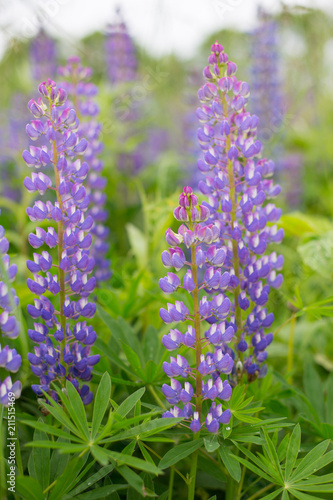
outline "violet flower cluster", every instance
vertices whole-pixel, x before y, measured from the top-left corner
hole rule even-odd
[[[96,277],[89,277],[94,267],[94,260],[90,255],[92,236],[90,232],[94,223],[92,215],[84,216],[90,203],[84,184],[89,172],[88,164],[78,158],[87,149],[87,140],[78,136],[79,122],[75,110],[64,106],[67,96],[65,90],[57,87],[55,82],[48,80],[38,86],[41,96],[38,100],[30,99],[28,107],[34,118],[26,127],[27,134],[33,140],[39,139],[45,143],[40,147],[30,146],[30,151],[24,150],[23,158],[29,168],[33,170],[30,177],[25,178],[24,184],[29,192],[48,196],[48,200],[35,201],[34,206],[27,209],[27,214],[32,222],[42,223],[43,227],[37,226],[35,233],[29,233],[29,243],[34,249],[43,251],[33,253],[33,260],[27,260],[27,266],[33,277],[28,279],[27,284],[31,292],[37,296],[33,305],[28,305],[28,312],[35,322],[34,327],[28,331],[29,336],[37,345],[28,356],[33,373],[40,378],[40,384],[35,384],[31,387],[37,395],[42,396],[42,390],[51,394],[53,398],[57,399],[56,391],[50,391],[51,382],[57,381],[64,387],[66,379],[70,380],[78,391],[84,404],[91,402],[93,396],[86,384],[79,386],[79,380],[88,381],[92,378],[92,369],[101,356],[89,354],[97,335],[85,320],[92,318],[97,306],[88,300],[89,294],[95,289]],[[49,296],[55,296],[55,307]],[[50,196],[53,191],[56,197]]]
[[[0,329],[2,336],[11,339],[15,339],[19,336],[20,326],[15,315],[15,309],[19,304],[18,298],[14,289],[7,286],[14,281],[17,273],[17,266],[14,264],[10,264],[10,258],[7,253],[9,248],[9,243],[6,237],[4,228],[0,225],[0,257],[1,261],[0,272]],[[15,349],[10,348],[7,344],[2,348],[0,344],[0,367],[8,372],[15,373],[19,370],[22,361],[20,356]],[[19,380],[13,383],[10,374],[0,382],[0,404],[7,407],[12,399],[11,392],[16,399],[20,397],[22,386]]]
[[[56,72],[56,47],[55,43],[47,34],[43,28],[41,28],[36,36],[32,41],[30,47],[30,60],[33,78],[38,82],[45,80],[46,78],[55,76]]]
[[[88,144],[84,157],[89,165],[89,172],[86,184],[90,202],[88,213],[94,219],[94,225],[91,230],[93,237],[93,243],[91,249],[91,255],[95,260],[95,269],[94,274],[98,284],[111,278],[110,262],[106,257],[110,247],[107,241],[109,237],[109,230],[106,224],[108,213],[105,206],[107,199],[105,191],[107,180],[102,174],[104,165],[99,156],[104,148],[100,138],[102,126],[98,120],[99,108],[95,100],[98,89],[93,83],[89,82],[92,72],[91,68],[81,66],[80,57],[72,57],[68,61],[66,66],[59,68],[59,74],[68,80],[60,84],[67,91],[68,101],[67,105],[73,106],[80,120],[80,125],[77,132],[79,136],[87,138]]]
[[[175,405],[182,403],[184,407],[175,406],[163,414],[164,417],[182,417],[190,422],[190,428],[194,433],[199,432],[204,425],[209,432],[218,433],[219,425],[229,423],[231,415],[229,408],[223,411],[221,401],[229,401],[232,391],[229,382],[220,377],[232,373],[234,362],[232,358],[225,350],[225,346],[234,338],[234,325],[226,319],[230,312],[231,303],[222,290],[226,289],[230,281],[230,274],[220,269],[226,258],[226,251],[216,246],[220,233],[219,226],[215,224],[203,224],[209,216],[209,209],[202,205],[198,205],[198,199],[190,187],[185,187],[179,198],[180,205],[174,211],[175,218],[182,223],[176,234],[169,228],[166,233],[166,240],[170,248],[162,253],[162,261],[165,267],[179,271],[184,268],[186,272],[182,280],[174,272],[168,272],[166,277],[159,280],[160,288],[169,295],[182,287],[191,297],[192,308],[191,312],[183,302],[167,303],[167,309],[162,308],[159,313],[163,321],[168,324],[182,322],[187,324],[185,334],[174,328],[162,340],[166,349],[173,351],[183,346],[191,349],[195,354],[195,366],[191,366],[190,362],[182,355],[172,356],[169,363],[163,362],[163,368],[170,381],[170,385],[164,383],[162,390],[168,402]],[[220,293],[210,299],[208,294],[201,294],[202,291],[211,292],[218,289]],[[210,328],[208,324],[203,336],[202,329],[207,321],[215,321]],[[199,272],[206,265],[206,270],[200,280]],[[188,261],[180,244],[184,245],[186,254],[190,254]],[[184,383],[177,379],[187,379]],[[207,348],[213,347],[213,353]]]
[[[232,302],[230,321],[236,334],[231,347],[223,348],[223,353],[229,353],[235,363],[230,379],[234,383],[243,382],[243,375],[247,376],[248,381],[264,376],[267,370],[265,363],[267,356],[266,348],[273,340],[273,333],[265,333],[266,329],[271,327],[275,316],[268,312],[266,306],[271,288],[279,288],[283,280],[282,274],[278,273],[283,264],[283,257],[275,252],[267,255],[267,248],[270,243],[280,243],[283,237],[283,229],[278,229],[277,224],[282,212],[270,201],[280,193],[280,187],[273,184],[274,162],[261,157],[262,145],[256,136],[259,119],[246,110],[250,89],[247,83],[236,78],[237,65],[229,60],[221,45],[216,42],[212,46],[208,66],[203,71],[206,81],[198,93],[201,104],[196,113],[202,125],[198,130],[198,136],[204,155],[204,160],[198,160],[198,169],[206,175],[205,181],[199,183],[199,190],[208,197],[208,203],[203,203],[210,213],[209,222],[214,222],[219,229],[217,247],[225,252],[225,260],[221,264],[230,276],[230,280],[222,290],[228,290]],[[219,327],[212,324],[213,331],[218,333]],[[221,286],[217,285],[216,293],[220,292]]]
[[[283,96],[281,90],[281,84],[279,66],[279,60],[277,36],[277,23],[269,17],[261,7],[258,11],[258,15],[260,23],[258,28],[254,31],[252,48],[253,56],[253,63],[251,69],[252,77],[251,110],[260,117],[260,123],[258,127],[258,135],[262,141],[268,142],[276,132],[282,124],[284,112],[283,107]]]
[[[126,25],[122,19],[121,20],[119,9],[117,13],[119,20],[108,26],[106,35],[105,48],[107,71],[110,80],[112,84],[134,81],[137,76],[137,62],[135,46],[128,32]]]

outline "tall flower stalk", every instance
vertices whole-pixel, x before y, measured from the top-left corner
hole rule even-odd
[[[100,137],[102,129],[102,125],[98,120],[99,108],[95,99],[99,89],[90,80],[92,73],[91,68],[83,67],[78,57],[71,57],[68,61],[66,66],[59,68],[59,74],[68,80],[61,84],[67,93],[68,99],[67,105],[73,106],[80,121],[79,127],[77,132],[80,138],[85,137],[89,143],[83,156],[89,165],[89,173],[87,179],[87,190],[90,200],[88,214],[94,219],[94,225],[91,230],[93,237],[93,243],[91,247],[91,255],[95,260],[95,276],[98,284],[111,278],[110,261],[106,257],[110,247],[107,241],[109,234],[109,230],[106,224],[108,213],[105,206],[107,199],[105,191],[107,183],[107,179],[101,175],[104,165],[100,157],[103,147]]]
[[[47,34],[43,28],[41,28],[36,36],[32,41],[30,47],[30,59],[33,79],[38,82],[50,77],[54,77],[56,73],[56,60],[57,54],[55,42]]]
[[[0,329],[2,336],[11,339],[15,339],[19,336],[20,326],[15,315],[15,310],[18,306],[19,302],[15,290],[9,286],[15,279],[18,267],[14,264],[10,264],[10,258],[7,253],[9,248],[9,243],[6,237],[4,228],[0,226],[0,297]],[[10,375],[9,375],[0,382],[0,404],[6,407],[13,401],[13,394],[16,400],[21,396],[22,383],[18,380],[13,383]],[[0,344],[0,368],[7,372],[15,373],[19,370],[22,361],[20,356],[15,349],[10,348],[7,344],[2,348]]]
[[[170,385],[164,383],[162,390],[168,402],[173,405],[183,404],[182,408],[175,406],[163,414],[164,417],[182,417],[197,439],[203,427],[210,433],[217,433],[220,425],[229,423],[231,414],[229,409],[223,411],[221,401],[228,401],[231,396],[231,387],[227,380],[222,380],[221,376],[231,373],[234,364],[230,354],[222,352],[222,344],[230,342],[234,335],[234,327],[225,321],[231,306],[230,300],[221,293],[209,300],[203,290],[210,292],[229,283],[230,277],[228,272],[221,274],[220,267],[223,263],[226,255],[223,249],[218,249],[213,243],[219,239],[219,227],[213,224],[207,225],[203,224],[209,216],[209,210],[202,205],[198,205],[198,199],[190,187],[185,187],[179,198],[180,205],[174,211],[175,218],[183,223],[175,234],[170,228],[166,233],[166,241],[172,247],[162,253],[162,261],[165,267],[179,271],[183,268],[187,269],[182,281],[175,273],[169,272],[165,278],[160,279],[159,284],[163,292],[170,294],[182,287],[190,295],[192,307],[191,312],[182,301],[177,301],[160,310],[160,316],[165,323],[184,322],[188,323],[187,330],[184,334],[177,329],[171,329],[170,334],[163,336],[163,344],[171,352],[183,346],[193,351],[195,361],[194,366],[183,356],[179,354],[163,364],[163,368],[170,381]],[[197,454],[193,458],[189,491],[189,499],[194,498]],[[214,320],[219,321],[219,334],[213,333],[210,328],[203,334],[204,321]],[[204,264],[209,264],[203,277],[199,278],[199,273]],[[190,257],[187,262],[184,251],[180,247],[182,243]],[[183,385],[177,378],[193,380],[193,384],[186,380]],[[212,345],[216,347],[213,353],[207,348]]]
[[[237,333],[228,351],[236,362],[230,379],[233,384],[243,383],[245,376],[249,382],[265,375],[267,368],[265,361],[267,357],[266,349],[273,339],[272,333],[265,334],[265,329],[270,327],[274,320],[274,314],[268,312],[265,306],[268,301],[270,289],[280,287],[283,280],[282,275],[276,272],[283,266],[283,257],[275,252],[266,254],[269,243],[280,243],[283,237],[283,230],[277,228],[276,224],[281,215],[281,210],[270,201],[280,193],[280,187],[273,184],[274,162],[261,157],[262,144],[256,137],[259,118],[246,110],[250,89],[247,83],[236,78],[237,65],[230,61],[222,46],[216,42],[212,46],[208,65],[203,71],[206,81],[197,94],[202,106],[196,111],[202,126],[198,131],[198,136],[205,158],[198,161],[198,167],[207,177],[199,183],[199,190],[208,197],[208,203],[204,203],[210,214],[209,222],[214,222],[219,228],[218,246],[226,252],[226,258],[222,267],[230,273],[230,280],[227,287],[232,304],[230,321]]]
[[[91,326],[79,318],[89,319],[94,315],[96,306],[88,301],[88,296],[94,289],[96,282],[95,277],[89,277],[94,267],[94,260],[89,254],[92,241],[90,231],[94,223],[91,216],[84,217],[89,205],[89,197],[83,184],[89,173],[88,165],[77,158],[87,149],[87,140],[78,136],[79,122],[75,110],[64,106],[67,96],[65,90],[57,87],[55,82],[48,80],[38,86],[41,97],[37,101],[33,99],[29,101],[28,107],[35,119],[25,128],[30,139],[44,141],[45,145],[38,147],[31,146],[29,151],[24,151],[23,158],[27,165],[35,170],[30,177],[26,177],[24,183],[29,192],[42,194],[54,192],[55,196],[52,201],[36,201],[33,207],[28,207],[27,213],[31,221],[36,222],[46,221],[51,225],[46,229],[36,226],[36,232],[29,235],[29,243],[36,250],[44,245],[57,251],[52,254],[45,250],[33,254],[34,260],[27,260],[27,266],[33,276],[26,281],[31,292],[38,296],[33,305],[28,305],[28,311],[33,319],[41,321],[28,331],[30,338],[39,345],[28,356],[33,373],[40,378],[40,384],[31,386],[38,396],[42,396],[42,391],[49,392],[51,382],[57,381],[64,387],[66,379],[70,380],[77,389],[84,403],[88,404],[92,399],[92,394],[86,384],[79,388],[79,380],[88,381],[92,378],[91,369],[99,360],[99,355],[90,355],[90,348],[97,337]],[[49,298],[50,294],[57,297],[57,310]],[[52,397],[56,398],[56,393],[51,391]],[[41,168],[48,173],[40,172]]]

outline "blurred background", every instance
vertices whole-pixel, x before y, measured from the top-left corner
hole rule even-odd
[[[200,176],[196,165],[200,152],[197,136],[198,121],[195,113],[198,106],[197,91],[203,83],[202,72],[214,41],[218,40],[238,67],[238,77],[249,82],[251,90],[249,109],[260,117],[259,137],[264,144],[264,155],[275,160],[277,181],[283,186],[279,202],[284,214],[281,224],[287,234],[281,249],[285,259],[283,289],[272,294],[270,308],[274,310],[280,325],[294,312],[303,308],[308,314],[295,325],[295,343],[302,353],[310,351],[324,371],[333,370],[332,319],[321,307],[307,309],[307,304],[316,303],[332,295],[331,286],[333,275],[333,91],[333,4],[330,0],[294,2],[235,0],[182,0],[109,1],[39,0],[0,2],[0,169],[1,183],[0,194],[1,218],[22,278],[20,300],[23,308],[31,300],[23,279],[26,273],[27,237],[33,225],[26,217],[27,195],[23,187],[23,179],[27,174],[21,153],[29,144],[24,130],[29,117],[26,105],[29,99],[37,96],[37,85],[49,77],[58,82],[57,67],[74,55],[80,56],[83,64],[93,68],[92,82],[98,85],[104,148],[102,153],[108,184],[107,190],[113,276],[106,290],[97,292],[99,300],[114,317],[120,315],[140,329],[150,324],[161,327],[157,310],[165,301],[158,288],[158,279],[163,273],[159,255],[165,247],[163,234],[172,222],[172,213],[180,187],[186,183],[197,189]],[[287,353],[289,327],[283,328],[271,349],[276,365]]]

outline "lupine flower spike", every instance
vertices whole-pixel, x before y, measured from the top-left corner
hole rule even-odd
[[[41,28],[35,38],[32,40],[30,48],[30,57],[33,79],[38,82],[49,77],[54,77],[56,72],[56,47],[55,43],[47,34],[43,28]]]
[[[105,191],[107,180],[101,174],[103,167],[103,163],[99,156],[102,151],[103,147],[100,137],[102,126],[96,119],[99,113],[99,108],[94,99],[98,93],[98,89],[93,83],[89,82],[92,72],[91,68],[81,66],[79,57],[71,57],[66,66],[59,68],[59,74],[67,80],[60,85],[66,90],[68,98],[67,105],[73,106],[80,121],[80,125],[77,132],[80,138],[83,137],[88,140],[88,146],[83,156],[89,165],[89,174],[87,178],[87,190],[90,200],[88,215],[91,215],[94,221],[94,225],[91,230],[93,237],[93,242],[91,248],[91,255],[95,260],[95,270],[94,272],[97,283],[110,279],[111,275],[110,267],[111,263],[106,257],[109,247],[107,240],[109,236],[109,231],[105,224],[108,216],[108,213],[105,207],[107,198]]]
[[[0,272],[0,329],[2,336],[11,339],[16,339],[19,334],[20,327],[15,315],[15,309],[19,304],[18,298],[13,288],[9,289],[9,284],[15,280],[18,267],[14,264],[10,264],[10,259],[7,253],[9,248],[9,243],[6,237],[4,228],[0,225],[0,257],[1,261]],[[21,365],[21,357],[15,349],[11,349],[7,344],[2,348],[0,344],[0,367],[8,372],[15,373],[18,371]],[[13,393],[16,399],[20,397],[22,386],[19,380],[12,382],[11,376],[7,376],[2,382],[0,379],[0,404],[7,407],[11,399],[8,393]]]
[[[243,381],[243,375],[247,375],[248,382],[264,376],[267,370],[265,363],[267,355],[266,349],[273,339],[272,333],[265,333],[266,329],[271,327],[275,316],[268,312],[266,306],[271,288],[279,288],[284,278],[278,272],[283,266],[283,257],[275,252],[266,254],[269,243],[280,243],[283,237],[283,230],[278,228],[276,224],[281,215],[281,210],[270,201],[280,193],[280,187],[273,184],[274,162],[261,157],[262,145],[256,138],[256,134],[259,118],[246,110],[250,89],[247,83],[236,78],[237,65],[229,60],[221,45],[216,42],[212,47],[208,65],[203,71],[206,81],[197,94],[202,106],[196,111],[202,126],[198,131],[198,136],[204,155],[204,160],[199,160],[198,167],[207,177],[199,183],[199,190],[208,197],[208,203],[204,203],[205,208],[209,210],[209,223],[214,223],[218,230],[218,236],[216,240],[216,251],[226,253],[222,268],[230,274],[230,281],[223,286],[217,285],[214,293],[227,292],[232,302],[229,324],[237,333],[231,343],[232,348],[222,347],[222,353],[228,353],[236,361],[230,379],[234,384]],[[220,326],[210,320],[213,323],[206,336],[209,341],[219,336]]]
[[[89,277],[94,267],[94,260],[89,254],[92,238],[90,231],[93,225],[93,220],[91,216],[84,217],[89,204],[89,197],[83,184],[88,175],[89,169],[87,164],[78,158],[87,149],[87,141],[77,135],[79,123],[75,110],[64,106],[67,97],[64,89],[57,87],[55,82],[50,80],[40,84],[38,90],[42,97],[37,100],[29,100],[28,107],[34,118],[26,128],[29,138],[44,140],[45,145],[38,147],[31,146],[29,151],[24,151],[23,157],[27,165],[34,170],[30,177],[26,177],[24,183],[29,192],[44,195],[47,191],[49,199],[55,192],[55,199],[44,202],[40,200],[26,210],[31,221],[36,222],[47,221],[50,225],[45,229],[37,226],[35,233],[30,233],[29,242],[35,250],[44,246],[57,251],[52,253],[45,249],[40,253],[33,253],[33,260],[27,260],[27,266],[32,274],[33,279],[29,278],[27,284],[31,292],[37,295],[33,305],[28,305],[28,312],[35,321],[34,328],[28,331],[30,337],[38,346],[28,356],[33,373],[40,378],[40,384],[31,386],[37,395],[42,395],[42,390],[50,393],[50,383],[57,380],[63,387],[66,379],[70,380],[78,391],[84,404],[88,404],[92,399],[92,394],[87,385],[79,386],[79,380],[90,381],[92,368],[99,360],[99,355],[90,355],[90,349],[96,338],[96,332],[84,321],[94,315],[96,306],[88,301],[88,296],[94,289],[96,281],[95,277]],[[50,294],[58,298],[56,309],[49,298]],[[51,391],[52,397],[56,398],[56,393]]]
[[[169,334],[163,337],[163,343],[167,350],[173,351],[183,345],[193,350],[195,354],[195,365],[192,369],[189,360],[180,355],[170,358],[170,363],[164,362],[163,368],[170,381],[170,385],[164,384],[162,390],[168,402],[175,405],[182,403],[183,407],[175,406],[163,414],[164,417],[182,417],[190,422],[190,429],[196,434],[204,425],[210,433],[218,433],[219,425],[229,423],[231,414],[229,408],[223,411],[221,401],[228,401],[231,396],[231,387],[228,381],[221,378],[231,373],[234,363],[232,357],[223,351],[223,347],[232,340],[235,328],[226,321],[231,305],[230,301],[222,291],[210,300],[206,294],[202,294],[202,290],[210,291],[227,288],[230,278],[229,272],[221,273],[220,267],[226,258],[225,250],[216,248],[215,242],[219,240],[219,227],[214,224],[203,224],[209,216],[209,209],[202,205],[198,205],[198,199],[190,187],[185,187],[179,198],[180,205],[174,211],[175,218],[182,223],[176,234],[169,228],[166,233],[166,241],[171,247],[162,253],[162,262],[166,268],[174,268],[177,272],[185,267],[186,271],[182,281],[174,272],[168,272],[166,277],[159,281],[161,291],[170,294],[182,287],[191,297],[192,311],[188,309],[183,302],[168,303],[167,309],[160,309],[160,316],[165,323],[186,322],[188,326],[186,332],[182,333],[177,329],[171,329]],[[208,336],[203,336],[202,328],[205,322],[210,320],[219,321],[218,329]],[[207,268],[202,280],[199,280],[199,271],[207,263]],[[180,245],[185,247],[186,252],[191,254],[188,262]],[[208,352],[207,347],[211,344],[217,346],[214,352]],[[208,411],[203,415],[203,405],[205,401],[209,403],[207,407]],[[183,385],[177,378],[187,379]]]

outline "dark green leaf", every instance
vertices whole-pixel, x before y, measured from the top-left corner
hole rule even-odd
[[[96,473],[92,475],[68,494],[67,494],[63,500],[68,500],[71,498],[75,497],[94,484],[107,475],[111,473],[114,468],[114,467],[113,463],[101,469]]]
[[[70,489],[73,484],[75,484],[75,480],[80,471],[86,462],[86,458],[75,457],[71,459],[70,466],[66,468],[62,475],[57,478],[55,486],[52,489],[52,491],[49,497],[49,500],[57,500],[62,499],[65,495]]]
[[[326,440],[319,444],[314,448],[302,459],[297,468],[293,473],[290,478],[290,482],[294,482],[298,480],[302,479],[306,477],[314,472],[319,469],[319,465],[317,465],[321,459],[324,459],[324,464],[328,459],[330,462],[333,452],[330,452],[323,457],[323,456],[329,445],[330,441]]]
[[[117,471],[118,471],[120,475],[122,475],[129,485],[137,491],[140,495],[144,496],[144,494],[149,497],[154,497],[157,495],[147,492],[142,478],[131,469],[129,467],[125,466],[120,466],[122,467],[117,467]]]
[[[219,451],[220,456],[224,464],[232,478],[236,481],[239,482],[241,477],[241,468],[239,463],[233,456],[230,450],[227,446],[222,443],[221,444]]]
[[[30,420],[22,420],[21,422],[24,424],[36,429],[42,430],[47,433],[62,438],[66,440],[70,437],[71,440],[80,443],[82,442],[82,439],[72,435],[70,436],[69,434],[54,426],[48,425],[43,422]]]
[[[162,458],[159,463],[159,468],[163,469],[167,468],[190,455],[203,445],[203,440],[204,439],[200,438],[193,441],[186,443],[181,444],[168,451]]]
[[[141,388],[132,394],[124,401],[121,404],[117,409],[115,413],[120,416],[124,417],[130,412],[137,402],[143,395],[145,391],[145,388]]]
[[[147,422],[128,430],[129,431],[122,432],[104,440],[103,439],[103,443],[107,443],[114,442],[135,437],[142,439],[147,436],[150,436],[174,426],[182,420],[181,418],[160,418],[162,419],[157,419]]]
[[[274,500],[283,490],[283,488],[281,488],[261,498],[260,500]]]
[[[310,401],[318,415],[320,421],[324,421],[324,403],[323,392],[321,388],[322,384],[321,380],[314,366],[313,362],[308,358],[305,363],[304,370],[304,385],[305,391]]]
[[[103,486],[89,492],[79,495],[75,497],[77,500],[92,500],[105,499],[107,495],[111,495],[110,494],[120,490],[127,489],[129,485],[121,484],[114,484],[107,486]]]
[[[90,435],[85,409],[81,398],[78,392],[74,386],[70,381],[67,381],[66,386],[68,397],[68,401],[67,408],[74,423],[76,424],[77,428],[81,430],[85,438],[88,440],[90,439]]]
[[[23,498],[27,500],[44,500],[43,490],[41,486],[37,480],[31,477],[21,476],[16,477],[16,494]]]
[[[147,472],[155,474],[160,474],[161,470],[153,464],[144,460],[121,453],[118,453],[104,448],[105,453],[113,460],[116,462],[117,466],[125,465]]]
[[[144,379],[144,373],[142,369],[140,359],[136,352],[128,345],[123,342],[121,342],[122,348],[125,355],[128,361],[132,371],[134,373],[142,380]]]
[[[298,454],[300,449],[301,439],[301,429],[299,424],[297,424],[294,429],[290,438],[288,446],[286,458],[285,473],[285,479],[287,482],[294,468]]]
[[[318,500],[318,496],[313,496],[308,494],[302,493],[292,488],[290,488],[289,491],[291,494],[299,500]]]
[[[93,440],[97,434],[99,430],[100,425],[102,421],[108,405],[111,393],[111,382],[109,374],[105,372],[99,384],[96,395],[94,405],[91,434]]]
[[[36,473],[36,477],[41,485],[43,491],[49,485],[50,473],[50,449],[44,448],[40,449],[34,448],[32,451],[32,455],[34,464],[34,468]],[[36,429],[34,433],[34,441],[36,442],[44,440],[48,440],[47,435],[43,432],[37,429]]]

